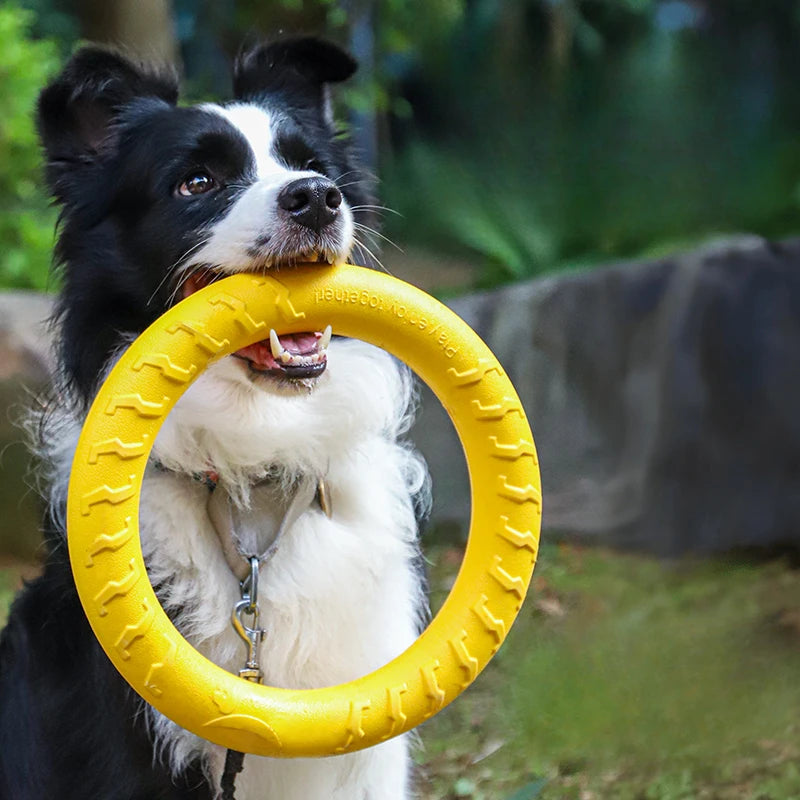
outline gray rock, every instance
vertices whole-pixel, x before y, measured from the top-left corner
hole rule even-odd
[[[51,298],[28,292],[0,292],[0,554],[29,558],[34,555],[41,541],[42,506],[38,495],[31,488],[31,457],[23,441],[23,434],[18,424],[36,394],[46,384],[52,363],[47,332],[44,323],[51,310]]]
[[[535,280],[453,300],[452,307],[486,340],[508,371],[527,409],[539,450],[544,490],[545,528],[549,534],[667,554],[720,552],[737,547],[800,546],[800,239],[775,245],[756,238],[742,238],[724,245],[673,258]],[[50,363],[47,337],[41,323],[50,311],[50,299],[22,293],[0,295],[0,551],[28,557],[39,543],[40,504],[24,480],[29,462],[20,431],[9,422],[21,405],[45,382]],[[440,405],[426,390],[414,436],[433,470],[435,503],[432,524],[440,533],[465,536],[469,512],[468,482],[461,447]]]
[[[552,533],[591,542],[644,549],[663,554],[719,552],[741,547],[800,546],[800,239],[773,245],[752,236],[714,247],[663,261],[628,264],[523,283],[454,300],[450,305],[487,341],[510,375],[524,403],[539,450],[544,494],[544,528]],[[421,419],[413,435],[433,470],[435,501],[432,524],[465,531],[468,519],[467,479],[460,446],[437,401],[425,391]]]

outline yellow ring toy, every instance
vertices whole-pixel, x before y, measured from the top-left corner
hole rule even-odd
[[[80,598],[98,640],[122,676],[148,702],[185,729],[227,748],[272,757],[323,756],[348,752],[374,745],[411,729],[445,707],[473,681],[501,645],[524,599],[537,554],[541,514],[540,480],[534,442],[521,403],[499,363],[478,336],[452,312],[422,291],[389,276],[359,267],[309,265],[272,276],[241,274],[223,279],[195,293],[162,316],[129,347],[102,386],[87,417],[74,460],[68,498],[69,553]],[[138,534],[139,496],[148,455],[163,420],[185,390],[209,363],[265,337],[271,326],[286,334],[330,325],[336,333],[368,341],[404,360],[433,389],[452,419],[465,451],[471,482],[472,517],[466,554],[454,586],[439,613],[412,646],[385,666],[355,681],[327,688],[291,690],[258,685],[229,673],[204,658],[181,636],[162,609],[147,577]]]

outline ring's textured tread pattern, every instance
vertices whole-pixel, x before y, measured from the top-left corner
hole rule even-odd
[[[272,277],[242,274],[224,279],[190,296],[159,319],[128,348],[101,388],[89,414],[75,456],[68,500],[68,546],[79,593],[94,632],[113,663],[135,690],[179,725],[224,747],[269,756],[323,756],[366,748],[409,730],[445,707],[476,678],[506,637],[527,591],[537,554],[541,516],[540,478],[534,441],[521,404],[502,367],[475,333],[448,309],[407,283],[359,267],[310,265]],[[205,659],[182,638],[163,611],[146,576],[138,530],[138,503],[147,457],[164,418],[190,384],[214,360],[263,338],[271,326],[286,334],[325,327],[329,323],[336,333],[373,342],[409,364],[439,397],[455,425],[466,454],[471,483],[472,519],[465,559],[449,597],[427,629],[408,650],[377,671],[344,685],[312,690],[287,690],[253,684],[225,671]]]

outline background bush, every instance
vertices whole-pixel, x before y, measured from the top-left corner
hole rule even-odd
[[[729,0],[379,0],[113,0],[16,0],[36,13],[30,41],[31,18],[7,5],[0,6],[0,153],[6,168],[0,179],[8,213],[0,214],[0,285],[40,286],[44,284],[52,218],[36,191],[36,146],[29,117],[37,87],[54,67],[54,40],[63,56],[82,38],[124,44],[144,58],[178,58],[190,99],[229,97],[229,63],[243,42],[284,32],[321,32],[354,51],[362,66],[341,95],[358,148],[380,180],[380,201],[400,214],[385,217],[385,233],[402,246],[427,251],[433,266],[439,253],[463,260],[486,286],[545,272],[685,249],[713,237],[744,232],[779,238],[800,232],[800,57],[800,0]],[[153,43],[165,30],[174,40],[155,53]],[[391,250],[383,260],[389,269],[401,256]],[[161,15],[142,11],[159,6]]]
[[[767,4],[736,2],[718,4],[704,0],[512,0],[502,3],[475,0],[450,26],[436,47],[419,46],[410,54],[400,85],[414,114],[410,122],[395,120],[382,167],[384,201],[405,216],[387,218],[389,236],[456,254],[483,265],[482,283],[490,285],[561,268],[657,255],[694,246],[707,239],[746,231],[777,238],[800,231],[800,111],[798,41],[800,34],[800,2],[776,0]]]
[[[49,40],[31,40],[29,30],[34,18],[31,12],[5,3],[0,8],[0,165],[0,196],[4,207],[0,216],[0,285],[27,288],[44,288],[47,284],[47,276],[50,262],[56,213],[49,205],[42,187],[40,151],[33,121],[33,111],[38,91],[58,66],[56,46]]]

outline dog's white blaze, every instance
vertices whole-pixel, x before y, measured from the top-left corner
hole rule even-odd
[[[161,599],[185,637],[211,660],[233,672],[243,666],[244,646],[230,625],[230,611],[239,597],[239,584],[227,565],[206,512],[208,489],[186,476],[213,466],[234,496],[246,505],[253,479],[268,464],[278,464],[288,472],[327,474],[334,511],[330,520],[319,510],[308,511],[292,528],[260,580],[261,619],[268,632],[261,654],[267,684],[308,689],[351,680],[383,665],[407,648],[414,640],[424,599],[413,566],[417,536],[413,497],[427,491],[426,470],[418,455],[400,440],[411,421],[413,386],[408,372],[383,351],[356,340],[332,340],[329,351],[330,366],[309,394],[285,393],[252,382],[234,359],[226,358],[209,368],[179,401],[158,436],[153,453],[167,466],[182,475],[148,469],[143,488],[140,515],[142,545],[152,582],[162,585]],[[249,755],[237,783],[237,799],[252,800],[273,797],[283,800],[409,800],[408,736],[368,750],[328,759],[274,760]],[[211,781],[218,786],[224,758],[223,750],[189,733],[148,707],[156,744],[177,773],[193,756],[204,756]],[[80,420],[62,417],[45,443],[51,463],[57,466],[51,497],[59,503],[63,498]]]
[[[236,103],[224,106],[210,103],[200,106],[204,110],[224,116],[247,140],[255,160],[258,180],[286,180],[292,172],[276,160],[272,154],[274,139],[273,127],[274,121],[270,114],[262,107],[248,103]]]
[[[185,264],[187,269],[197,265],[212,264],[228,271],[243,271],[252,267],[254,261],[253,248],[262,243],[265,251],[270,251],[277,257],[295,254],[285,234],[286,223],[278,212],[277,202],[280,191],[290,182],[306,177],[319,177],[319,172],[289,169],[276,158],[273,150],[275,121],[264,108],[253,104],[241,103],[224,106],[209,103],[202,106],[204,110],[222,116],[241,133],[248,143],[254,158],[257,179],[237,200],[229,211],[208,229],[206,243],[194,252]],[[340,219],[336,233],[328,233],[330,255],[337,259],[344,259],[352,249],[354,234],[353,214],[344,199],[339,209]]]

